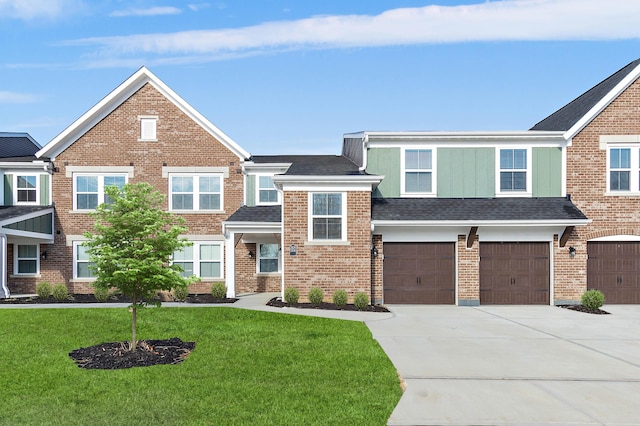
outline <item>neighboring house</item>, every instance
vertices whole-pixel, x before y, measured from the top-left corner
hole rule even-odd
[[[374,303],[458,304],[575,304],[589,287],[603,290],[609,303],[640,303],[640,114],[640,60],[630,64],[525,132],[364,132],[344,134],[342,155],[250,155],[143,67],[37,153],[40,162],[29,160],[29,167],[39,168],[39,218],[51,212],[50,199],[56,202],[55,228],[23,244],[37,247],[36,272],[25,279],[12,274],[7,286],[14,292],[33,292],[38,274],[48,281],[67,283],[71,293],[92,292],[88,259],[82,247],[84,231],[91,230],[92,220],[87,213],[104,200],[104,186],[146,181],[167,195],[167,209],[186,218],[193,247],[175,255],[174,260],[202,279],[190,291],[208,293],[212,281],[226,281],[229,296],[297,287],[304,300],[312,287],[322,287],[328,300],[340,288],[352,296],[364,290]],[[14,169],[5,163],[5,206],[8,192],[19,198]],[[4,239],[6,258],[13,264],[14,242],[8,230]],[[46,198],[41,191],[51,181],[51,198]],[[25,269],[32,259],[23,256]],[[19,224],[32,217],[20,217]]]
[[[53,243],[53,229],[54,211],[51,200],[50,171],[49,162],[45,159],[37,159],[35,154],[41,148],[28,133],[0,133],[0,173],[3,177],[3,184],[0,188],[2,204],[0,208],[0,297],[8,297],[10,292],[21,293],[34,287],[36,282],[41,278],[41,267],[47,260],[49,244]]]

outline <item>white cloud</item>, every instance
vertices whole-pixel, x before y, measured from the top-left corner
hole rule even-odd
[[[109,16],[114,17],[142,16],[174,15],[182,13],[182,10],[178,8],[170,6],[164,7],[153,7],[145,9],[130,9],[115,11],[109,14]]]
[[[80,0],[0,0],[0,19],[5,18],[29,20],[45,18],[50,19],[54,19],[72,11],[76,11],[82,4]]]
[[[195,12],[210,7],[210,4],[208,3],[200,3],[196,4],[188,4],[187,7],[191,10]]]
[[[39,97],[35,95],[6,91],[0,91],[0,104],[20,104],[37,102],[39,99]]]
[[[90,38],[70,41],[64,44],[95,46],[100,57],[107,58],[142,55],[205,57],[213,60],[233,53],[247,55],[294,49],[367,47],[399,45],[497,41],[595,40],[632,39],[640,38],[640,1],[618,0],[607,0],[606,4],[601,0],[506,0],[497,2],[484,2],[471,5],[447,6],[432,6],[392,9],[377,15],[343,15],[321,16],[298,20],[269,22],[242,28],[207,30]]]

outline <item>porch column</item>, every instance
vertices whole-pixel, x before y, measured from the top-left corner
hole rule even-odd
[[[11,295],[7,286],[7,237],[3,233],[0,237],[0,265],[1,269],[0,274],[0,298],[7,298]]]
[[[225,239],[225,255],[226,269],[225,267],[226,275],[225,282],[227,289],[227,298],[235,298],[236,291],[235,288],[235,233],[228,230],[224,233]]]

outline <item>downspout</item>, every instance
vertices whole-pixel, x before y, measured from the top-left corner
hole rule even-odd
[[[369,139],[367,134],[365,134],[362,141],[363,150],[362,159],[362,166],[358,169],[361,171],[365,171],[367,166],[367,160],[368,156],[367,155],[367,151]]]
[[[6,235],[2,234],[0,236],[0,249],[2,253],[1,266],[1,270],[2,276],[0,277],[1,291],[0,297],[4,298],[10,298],[10,292],[7,286],[7,239]]]

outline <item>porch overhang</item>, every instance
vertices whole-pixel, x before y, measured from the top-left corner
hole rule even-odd
[[[21,238],[29,238],[37,240],[39,243],[50,244],[54,243],[54,208],[51,206],[0,206],[0,233],[9,236]]]

